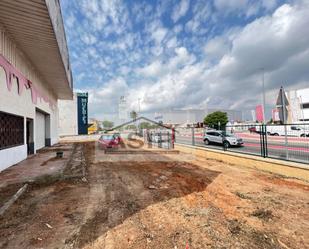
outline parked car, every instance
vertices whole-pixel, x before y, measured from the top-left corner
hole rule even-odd
[[[308,129],[306,130],[302,127],[295,125],[286,125],[286,132],[287,136],[304,137],[309,137],[309,131]],[[271,126],[267,126],[267,132],[269,135],[276,136],[285,136],[285,126],[283,125],[269,125]]]
[[[243,145],[243,141],[242,139],[237,137],[235,134],[223,132],[224,131],[206,131],[203,138],[205,145],[208,145],[212,143],[221,144],[225,146],[223,147],[237,146],[241,146]]]
[[[100,149],[117,148],[120,144],[122,141],[122,140],[119,133],[114,133],[116,134],[105,134],[101,135],[101,136],[98,141],[99,147]]]

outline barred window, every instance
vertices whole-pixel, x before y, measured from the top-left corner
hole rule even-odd
[[[24,118],[19,116],[9,114],[1,112],[0,113],[0,150],[3,149],[24,144]]]

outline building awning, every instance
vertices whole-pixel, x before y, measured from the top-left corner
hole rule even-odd
[[[73,99],[73,84],[68,51],[63,24],[59,2],[59,0],[7,0],[0,0],[0,22],[19,47],[42,77],[44,81],[59,99]]]

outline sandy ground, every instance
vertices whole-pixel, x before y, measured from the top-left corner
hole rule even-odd
[[[202,248],[309,248],[309,184],[301,181],[283,178],[275,175],[224,163],[219,160],[199,160],[187,154],[171,154],[148,151],[126,155],[125,150],[121,153],[105,153],[99,150],[94,143],[84,143],[79,146],[78,159],[81,155],[85,157],[86,178],[75,178],[63,180],[49,179],[31,184],[27,191],[0,219],[0,248],[103,248],[107,249],[126,248],[138,249],[151,248],[169,249]],[[0,200],[4,199],[17,185],[0,190]],[[77,159],[73,166],[69,164],[66,173],[71,169],[78,171]]]

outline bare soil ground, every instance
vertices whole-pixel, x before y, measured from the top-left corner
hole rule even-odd
[[[309,248],[309,184],[298,180],[284,178],[271,174],[227,164],[214,160],[197,160],[185,154],[131,153],[127,158],[125,154],[101,154],[93,142],[80,144],[64,172],[76,176],[76,172],[82,172],[84,167],[86,171],[86,179],[81,177],[52,179],[42,179],[30,185],[26,192],[0,219],[0,248],[87,248],[124,249],[167,248],[173,249],[198,248]],[[0,200],[5,199],[19,187],[14,185],[0,191]]]

